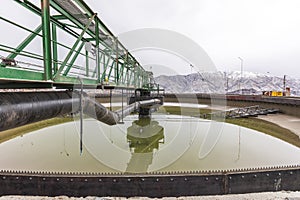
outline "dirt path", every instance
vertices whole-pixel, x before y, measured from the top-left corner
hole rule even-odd
[[[300,118],[288,115],[280,114],[272,114],[270,115],[260,116],[257,118],[261,119],[274,123],[284,128],[288,129],[296,134],[300,137]]]

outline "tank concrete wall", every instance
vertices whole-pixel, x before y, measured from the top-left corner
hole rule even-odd
[[[92,196],[104,196],[127,197],[143,196],[160,198],[161,197],[195,196],[204,195],[211,195],[232,194],[258,192],[287,190],[288,191],[295,191],[300,190],[300,170],[298,166],[294,168],[235,172],[217,172],[202,174],[203,173],[181,174],[167,174],[145,175],[99,175],[81,174],[77,175],[67,174],[21,174],[4,172],[0,172],[0,195],[26,195],[55,196],[64,195],[77,197]]]

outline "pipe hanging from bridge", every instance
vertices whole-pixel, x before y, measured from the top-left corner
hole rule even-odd
[[[28,124],[56,117],[78,112],[80,107],[80,95],[78,92],[64,91],[58,92],[18,92],[0,93],[0,131],[2,131]],[[92,99],[86,95],[83,96],[83,110],[85,114],[97,120],[110,125],[115,125],[123,118],[139,108],[141,106],[149,106],[155,104],[159,104],[161,100],[155,99],[136,102],[126,107],[115,112],[110,111],[101,104]]]

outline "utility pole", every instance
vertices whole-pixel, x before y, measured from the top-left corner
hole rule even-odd
[[[288,75],[284,75],[283,82],[283,95],[284,93],[285,91],[286,93],[286,76]]]

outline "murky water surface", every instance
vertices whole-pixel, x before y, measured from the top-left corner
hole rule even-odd
[[[0,170],[52,171],[59,172],[132,172],[137,173],[159,171],[167,172],[234,169],[241,168],[250,168],[300,164],[300,149],[278,139],[253,130],[248,129],[229,124],[183,116],[153,114],[151,119],[140,119],[135,115],[129,116],[124,119],[124,124],[119,124],[111,127],[95,120],[89,119],[84,119],[84,134],[83,139],[84,147],[82,155],[80,155],[79,144],[79,122],[75,121],[46,128],[9,140],[0,144]]]

